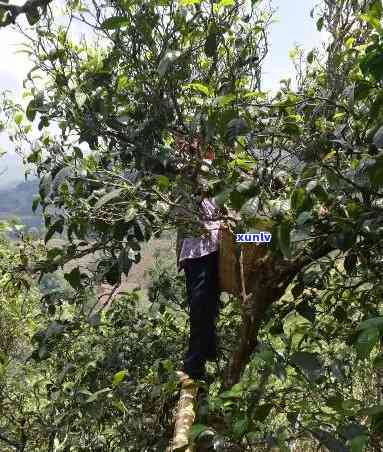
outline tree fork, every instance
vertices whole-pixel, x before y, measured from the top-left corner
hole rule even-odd
[[[269,253],[259,261],[254,269],[251,281],[250,292],[252,295],[250,301],[250,313],[244,313],[238,344],[229,363],[224,373],[224,381],[223,385],[224,389],[228,389],[239,381],[246,366],[250,360],[258,342],[258,335],[261,324],[269,307],[283,296],[287,287],[293,280],[296,275],[307,265],[311,262],[324,256],[329,253],[333,248],[326,244],[319,247],[309,256],[301,256],[292,261],[283,258],[279,256],[274,256]]]

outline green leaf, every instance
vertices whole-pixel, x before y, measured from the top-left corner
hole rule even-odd
[[[330,451],[333,452],[348,452],[348,449],[344,443],[326,431],[320,429],[316,429],[312,432],[314,436],[314,437]]]
[[[209,428],[205,425],[201,424],[194,424],[191,428],[188,435],[190,441],[195,441],[201,433],[207,430]]]
[[[373,366],[376,369],[383,369],[383,353],[379,355],[374,359]]]
[[[307,56],[307,62],[310,64],[312,64],[314,60],[314,51],[310,51],[308,55]]]
[[[169,187],[170,183],[170,182],[169,178],[163,175],[158,175],[156,178],[157,185],[161,188],[159,189],[165,189]]]
[[[0,26],[2,21],[3,21],[4,17],[7,12],[7,8],[6,10],[3,6],[0,6]],[[6,0],[5,3],[7,3]]]
[[[233,5],[235,4],[234,0],[220,0],[218,4],[218,8],[225,7],[235,6]]]
[[[251,91],[242,95],[243,98],[246,99],[254,99],[252,98],[260,99],[264,99],[266,98],[266,94],[260,91]]]
[[[374,416],[378,415],[383,414],[383,405],[375,405],[377,406],[373,406],[366,408],[361,409],[358,413],[358,415],[363,416],[367,415],[370,416]]]
[[[246,219],[250,219],[255,217],[257,215],[259,204],[259,198],[257,197],[253,197],[246,201],[243,205],[240,210],[240,214]]]
[[[228,202],[230,198],[230,194],[231,194],[232,190],[231,188],[227,188],[217,194],[214,198],[214,202],[220,207],[224,206],[224,204]]]
[[[215,32],[211,32],[207,37],[204,47],[204,51],[207,57],[212,57],[216,56],[217,52],[218,44],[217,33]]]
[[[80,267],[77,267],[73,269],[68,273],[64,273],[64,278],[68,281],[72,288],[77,289],[81,288],[81,274],[79,268]]]
[[[295,190],[294,190],[291,196],[291,206],[293,210],[297,210],[304,204],[305,196],[305,191],[303,188],[299,188]]]
[[[373,137],[373,144],[374,144],[379,148],[383,148],[383,126],[381,126],[376,132]]]
[[[273,407],[273,404],[269,403],[271,404],[263,404],[258,406],[255,410],[253,415],[256,420],[263,423],[266,419],[270,412]]]
[[[127,370],[123,370],[118,372],[113,376],[112,385],[113,383],[113,386],[119,385],[118,384],[123,381],[128,372]]]
[[[120,197],[120,196],[123,191],[123,189],[116,189],[107,193],[100,198],[97,202],[94,207],[96,209],[98,209],[102,207],[109,202],[114,200]]]
[[[177,50],[173,50],[166,52],[166,53],[162,59],[160,60],[157,71],[160,76],[163,77],[168,70],[172,63],[176,61],[181,55],[181,52]]]
[[[21,231],[25,226],[21,224],[15,223],[17,224],[13,224],[13,228],[17,231]]]
[[[128,26],[130,22],[129,18],[120,16],[115,16],[107,19],[101,24],[101,27],[105,29],[115,29]]]
[[[19,112],[20,113],[16,113],[14,117],[14,120],[17,125],[20,125],[23,119],[23,114]]]
[[[358,335],[355,347],[359,357],[363,359],[363,358],[367,358],[370,354],[373,348],[379,341],[381,335],[380,331],[376,328],[370,328],[364,330]]]
[[[129,272],[133,264],[133,260],[131,257],[131,250],[128,248],[123,248],[120,252],[118,259],[118,263],[119,269],[120,272],[126,275],[128,275]]]
[[[296,222],[298,226],[301,226],[310,221],[314,218],[313,217],[312,213],[307,211],[304,211],[299,214],[299,215]]]
[[[351,452],[363,452],[367,446],[369,437],[366,435],[361,435],[354,438],[350,441],[350,444]]]
[[[354,97],[356,101],[362,100],[367,98],[370,93],[372,89],[371,83],[369,81],[365,80],[360,80],[356,83],[354,91]]]
[[[44,343],[40,345],[38,349],[38,358],[41,360],[43,360],[49,357],[49,352],[46,344]]]
[[[32,203],[32,212],[35,213],[40,202],[40,197],[41,196],[38,195],[34,196]]]
[[[83,92],[76,90],[75,93],[75,99],[77,104],[79,108],[82,108],[85,103],[87,99],[87,95]]]
[[[334,245],[335,246],[339,249],[343,251],[346,251],[350,249],[355,244],[356,236],[353,231],[349,230],[348,230],[341,232],[332,236],[331,235],[331,240]]]
[[[317,22],[316,24],[318,32],[319,31],[321,31],[324,25],[324,18],[322,17],[320,17]]]
[[[118,91],[122,90],[128,86],[129,84],[129,80],[127,76],[122,74],[118,76],[116,80],[117,85],[117,89]]]
[[[382,186],[383,184],[383,159],[378,159],[376,163],[372,165],[367,168],[367,174],[370,181],[373,186],[378,187]]]
[[[355,38],[353,37],[349,37],[345,40],[345,44],[346,48],[351,49],[355,41]]]
[[[48,259],[53,261],[56,257],[63,254],[64,252],[65,251],[61,248],[53,247],[55,248],[50,248],[47,253],[47,255]]]
[[[354,422],[352,422],[341,429],[341,433],[343,437],[344,437],[348,440],[352,440],[352,439],[361,435],[366,435],[367,431],[366,427]],[[345,402],[343,402],[344,406]]]
[[[5,365],[8,361],[8,357],[5,353],[0,351],[0,363],[1,365]]]
[[[207,96],[211,95],[211,91],[209,86],[205,84],[198,82],[195,82],[185,85],[185,88],[188,88],[201,93]]]
[[[40,17],[39,11],[37,7],[33,6],[29,6],[26,10],[25,12],[29,25],[33,26],[34,25],[39,21]]]
[[[120,400],[116,401],[115,399],[112,403],[112,404],[120,413],[124,414],[126,411],[126,409],[124,403]]]
[[[110,388],[104,388],[92,394],[86,401],[86,403],[90,403],[96,401],[99,397],[101,395],[112,391],[112,389]]]
[[[356,254],[352,253],[348,253],[344,260],[344,267],[347,273],[347,274],[351,275],[354,270],[356,267],[358,260],[358,258]]]
[[[200,4],[202,0],[180,0],[180,5],[183,6],[187,6]]]
[[[225,106],[231,103],[237,99],[235,98],[237,98],[235,94],[226,94],[228,95],[220,96],[216,97],[214,100],[215,104],[222,107],[223,106]]]
[[[296,352],[290,358],[293,363],[299,367],[309,376],[315,380],[322,376],[323,370],[322,364],[318,357],[318,355],[313,353],[307,352]]]
[[[358,327],[358,330],[364,330],[372,328],[376,328],[380,330],[381,331],[383,331],[383,317],[374,317],[361,322]]]
[[[33,98],[29,103],[26,109],[26,115],[28,120],[32,122],[34,121],[37,112],[36,109],[35,101]]]
[[[249,419],[246,417],[242,417],[244,418],[237,419],[234,423],[232,427],[233,434],[235,438],[240,438],[245,434],[248,429],[249,425]]]
[[[60,234],[62,234],[64,225],[64,219],[62,218],[60,218],[51,225],[48,230],[45,236],[45,243],[47,243],[52,237],[56,232]]]
[[[272,350],[264,349],[266,350],[262,350],[258,351],[255,355],[255,358],[258,359],[258,358],[268,365],[269,366],[273,365],[274,363],[274,358],[275,356],[273,351]]]
[[[91,326],[95,327],[99,326],[101,320],[99,312],[96,312],[89,316],[89,317],[87,320],[87,321]]]
[[[239,384],[235,384],[231,389],[223,392],[219,395],[222,399],[241,398],[243,393],[243,389],[241,385]]]
[[[62,324],[56,321],[54,321],[49,324],[47,329],[46,332],[46,338],[59,335],[64,331],[65,331],[65,326]]]
[[[254,184],[252,180],[246,180],[242,182],[236,187],[236,190],[240,193],[247,193],[253,189],[254,188]]]
[[[374,28],[379,31],[382,29],[380,21],[380,17],[377,17],[376,15],[369,13],[367,14],[360,14],[359,18],[368,23]]]
[[[360,64],[361,69],[364,75],[370,75],[377,80],[381,80],[383,76],[383,57],[382,53],[380,49],[372,52],[367,53],[365,57]]]
[[[134,220],[137,214],[137,210],[133,207],[129,207],[127,211],[124,218],[124,221],[128,223],[133,220]]]
[[[41,158],[41,154],[42,154],[40,149],[39,148],[35,150],[30,154],[28,155],[27,160],[28,163],[39,163],[39,162]]]
[[[52,181],[52,177],[50,173],[49,174],[45,174],[40,180],[39,187],[39,191],[40,197],[43,201],[48,194],[49,194],[51,187]]]
[[[227,127],[227,139],[229,143],[229,144],[233,145],[237,137],[240,136],[245,135],[248,131],[249,129],[247,124],[245,120],[241,118],[235,118],[228,122]]]
[[[278,236],[278,241],[280,249],[285,258],[291,258],[292,254],[290,235],[291,229],[289,224],[287,223],[283,223],[279,225],[278,224],[278,228],[277,232]]]
[[[311,322],[296,312],[293,311],[286,315],[283,321],[283,329],[284,333],[288,336],[293,336],[297,334],[302,336],[308,329],[312,328]]]

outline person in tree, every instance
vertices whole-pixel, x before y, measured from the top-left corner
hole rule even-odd
[[[200,191],[193,194],[199,212],[196,224],[200,226],[201,234],[190,233],[187,227],[179,227],[177,233],[177,265],[178,271],[185,270],[187,297],[190,315],[190,331],[188,349],[184,357],[182,371],[194,379],[206,379],[206,361],[215,361],[217,357],[216,321],[219,310],[220,296],[218,274],[219,229],[221,223],[219,219],[220,210],[212,199],[208,198],[207,180],[198,176],[196,181]],[[204,153],[201,170],[205,172],[209,171],[214,159],[214,154],[211,149]],[[192,142],[191,151],[195,150],[199,140]]]

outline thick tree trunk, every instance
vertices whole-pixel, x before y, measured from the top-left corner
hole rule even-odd
[[[310,256],[300,256],[293,260],[288,260],[278,256],[273,256],[270,252],[266,255],[253,266],[248,292],[252,294],[246,306],[243,306],[243,321],[239,336],[238,343],[231,360],[225,370],[223,388],[228,389],[239,381],[244,370],[249,361],[258,341],[258,333],[266,312],[269,307],[275,302],[279,300],[288,286],[297,274],[309,263],[326,255],[331,251],[331,247],[326,244],[317,248],[315,252]]]

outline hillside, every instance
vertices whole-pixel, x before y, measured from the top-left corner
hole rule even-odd
[[[122,283],[117,293],[130,291],[136,288],[140,289],[143,300],[148,301],[148,291],[151,280],[150,272],[155,266],[158,258],[165,262],[170,266],[176,266],[175,239],[175,234],[165,233],[159,239],[153,238],[148,242],[142,244],[141,259],[138,264],[134,264],[128,276],[122,278]],[[97,256],[87,256],[81,259],[72,261],[64,266],[64,272],[69,272],[74,268],[79,265],[82,272],[86,272],[90,270],[94,270],[96,266]],[[113,287],[105,283],[100,285],[98,294],[101,295],[100,302],[102,303],[106,301]],[[51,248],[64,246],[65,241],[63,239],[55,238],[48,242],[48,247]]]
[[[39,181],[36,179],[20,183],[14,187],[0,190],[0,219],[17,217],[28,227],[39,227],[43,225],[41,215],[39,210],[34,214],[31,209],[33,198],[38,192],[38,187]],[[172,245],[170,235],[166,235],[160,239],[153,239],[148,243],[143,245],[142,254],[142,258],[139,264],[135,265],[129,275],[128,279],[124,280],[120,290],[130,290],[136,287],[141,287],[145,298],[147,297],[147,292],[149,280],[148,270],[152,268],[157,254],[163,257],[166,255],[175,261],[175,252]],[[49,242],[49,247],[60,246],[64,241],[57,237]],[[80,261],[80,265],[85,266],[92,265],[92,259],[88,258],[84,258]],[[111,289],[105,284],[103,288],[106,293]]]
[[[32,179],[18,184],[14,187],[2,189],[0,191],[0,219],[11,218],[17,217],[28,227],[38,227],[42,225],[42,218],[39,210],[35,213],[32,212],[32,203],[33,199],[38,193],[38,187],[39,181],[36,179]]]

